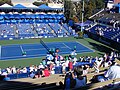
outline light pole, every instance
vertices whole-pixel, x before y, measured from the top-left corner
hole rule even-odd
[[[83,31],[83,27],[84,17],[84,0],[82,0],[82,5],[83,3],[82,8],[82,20],[81,29],[81,33]]]

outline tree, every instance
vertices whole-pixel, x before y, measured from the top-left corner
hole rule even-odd
[[[10,5],[13,5],[11,1],[12,0],[0,0],[0,5],[2,5],[6,3]]]
[[[34,2],[33,4],[37,6],[39,6],[43,4],[46,4],[47,6],[47,2]]]
[[[64,3],[64,13],[67,20],[71,19],[71,17],[72,19],[75,14],[75,9],[74,11],[75,8],[73,2],[69,0],[65,0]]]
[[[65,16],[67,19],[68,21],[71,16],[73,17],[73,15],[77,17],[79,21],[81,21],[82,11],[82,0],[79,0],[75,2],[73,2],[69,0],[64,0],[65,4],[64,2]],[[84,4],[85,8],[84,6],[85,9],[84,14],[84,20],[85,20],[92,15],[95,14],[95,13],[103,8],[104,8],[105,4],[104,5],[104,0],[84,0],[85,2],[85,6]]]

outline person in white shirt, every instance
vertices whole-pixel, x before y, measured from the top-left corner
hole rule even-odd
[[[98,81],[102,82],[108,80],[120,78],[120,65],[116,65],[115,61],[114,63],[113,61],[110,67],[104,74],[104,76],[98,76]]]
[[[13,74],[17,73],[15,65],[14,67],[13,65],[12,70]]]
[[[40,69],[43,69],[44,67],[42,63],[39,63],[41,64],[37,67]]]
[[[62,72],[63,74],[66,73],[66,64],[64,62],[62,65]]]
[[[120,66],[118,65],[113,65],[107,70],[109,71],[105,71],[107,72],[103,75],[109,80],[112,79],[120,78]]]
[[[34,67],[31,65],[29,69],[30,69],[30,72],[33,72],[34,71]]]
[[[77,55],[76,50],[73,50],[71,53],[72,56],[76,56]]]
[[[11,68],[12,67],[10,67],[6,68],[6,69],[9,75],[10,74],[12,73]]]
[[[99,73],[99,67],[101,66],[102,60],[100,58],[96,60],[94,64],[95,72],[98,73]]]
[[[25,73],[27,73],[27,69],[28,68],[24,67],[22,72]]]

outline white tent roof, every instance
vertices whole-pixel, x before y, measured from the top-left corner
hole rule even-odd
[[[36,5],[32,4],[31,4],[26,7],[30,8],[38,8]]]
[[[2,7],[5,8],[3,7],[11,8],[12,6],[6,3],[0,6],[1,7]]]

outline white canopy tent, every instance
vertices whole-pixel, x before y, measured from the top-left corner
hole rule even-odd
[[[1,4],[0,8],[12,8],[12,6],[6,3],[2,5]]]
[[[29,8],[39,8],[35,5],[33,4],[31,4],[25,7]]]

